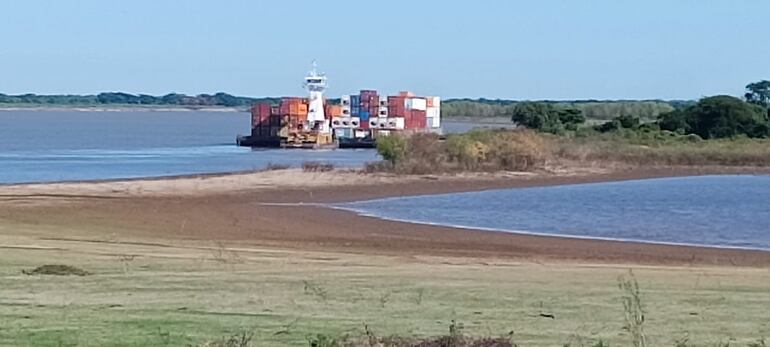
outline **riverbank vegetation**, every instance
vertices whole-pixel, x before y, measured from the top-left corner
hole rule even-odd
[[[255,98],[235,96],[221,92],[213,94],[200,94],[195,96],[173,93],[161,96],[155,96],[143,94],[133,94],[118,92],[107,92],[94,95],[38,95],[34,94],[12,95],[0,94],[0,106],[24,106],[28,107],[37,106],[102,106],[106,105],[119,106],[170,106],[193,107],[247,107],[259,101],[277,102],[278,98]]]
[[[411,174],[440,173],[466,171],[529,171],[561,166],[734,166],[770,166],[770,122],[767,105],[770,100],[770,82],[764,81],[748,85],[745,100],[730,96],[707,97],[691,105],[659,114],[653,122],[623,113],[608,122],[591,125],[586,123],[586,117],[580,109],[565,105],[537,102],[524,102],[513,105],[510,110],[510,120],[518,126],[513,130],[482,130],[450,135],[443,141],[435,134],[420,134],[408,137],[394,136],[378,139],[378,151],[387,162],[369,165],[369,171],[383,170]]]

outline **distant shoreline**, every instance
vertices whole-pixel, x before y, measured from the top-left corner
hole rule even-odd
[[[4,105],[0,104],[0,112],[63,112],[67,111],[84,112],[197,112],[248,112],[248,109],[241,107],[210,106],[204,107],[177,106],[169,105],[146,106],[124,105],[118,105],[114,106],[108,105],[58,105],[42,106],[34,105],[30,106]]]

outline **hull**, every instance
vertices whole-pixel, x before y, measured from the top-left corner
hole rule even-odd
[[[239,146],[249,147],[272,148],[277,148],[281,147],[281,138],[270,137],[264,138],[266,137],[242,136],[238,136],[236,139],[236,144]]]
[[[376,140],[372,138],[339,138],[339,148],[376,148]]]

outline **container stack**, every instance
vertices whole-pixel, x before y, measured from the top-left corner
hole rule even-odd
[[[270,132],[271,109],[271,105],[267,103],[259,103],[253,105],[251,109],[251,136],[258,137],[269,136]]]
[[[300,130],[307,129],[308,101],[306,98],[286,97],[282,99],[279,107],[280,117],[282,119],[284,124],[288,124],[291,130],[292,129]]]
[[[325,101],[324,106],[325,116],[333,130],[334,137],[341,141],[372,138],[397,132],[405,132],[410,133],[436,131],[440,129],[440,105],[441,101],[439,97],[421,97],[409,92],[401,92],[394,96],[379,95],[376,90],[361,90],[359,94],[341,96],[339,105],[332,105]],[[308,122],[309,102],[307,98],[285,97],[277,106],[264,103],[254,104],[251,110],[252,120],[252,137],[259,139],[273,139],[292,134],[299,134],[311,130]]]
[[[427,97],[427,109],[426,113],[427,121],[427,127],[432,129],[436,129],[440,128],[441,124],[441,117],[440,108],[441,102],[440,97],[434,97]]]
[[[380,98],[378,95],[377,91],[371,90],[362,90],[360,93],[360,112],[359,117],[361,121],[361,127],[364,129],[368,129],[370,124],[369,122],[371,117],[376,117],[379,111],[379,104]]]

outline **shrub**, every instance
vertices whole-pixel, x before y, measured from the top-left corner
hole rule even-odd
[[[70,275],[81,276],[86,276],[91,274],[91,273],[82,269],[75,267],[67,265],[53,264],[54,265],[48,264],[50,265],[43,265],[31,270],[23,270],[22,273],[26,275],[49,275],[66,276]]]
[[[400,135],[393,135],[389,136],[385,136],[377,138],[377,150],[380,155],[394,166],[406,156],[407,148],[406,139]]]
[[[264,170],[267,171],[285,170],[290,168],[291,166],[286,164],[282,164],[268,163]]]
[[[334,165],[330,163],[326,163],[314,161],[307,161],[302,163],[302,168],[304,172],[326,172],[334,170]]]
[[[526,171],[544,167],[547,160],[550,154],[546,140],[541,136],[532,131],[520,130],[519,131],[503,132],[498,133],[488,145],[488,155],[486,159],[494,164],[491,168],[496,169],[522,171]]]

